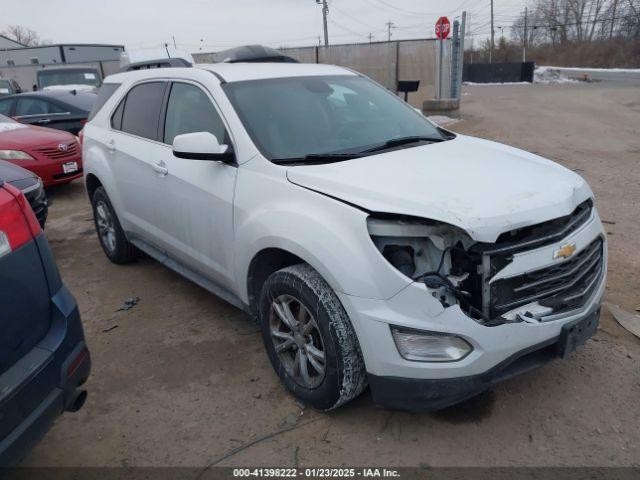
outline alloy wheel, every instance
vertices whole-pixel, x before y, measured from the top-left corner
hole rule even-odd
[[[116,233],[113,218],[109,208],[104,201],[98,201],[96,205],[96,222],[98,227],[98,231],[102,244],[111,252],[115,251],[116,245]]]
[[[324,379],[326,371],[326,354],[321,333],[315,319],[303,303],[290,295],[280,295],[272,301],[269,319],[270,334],[277,355],[281,363],[289,375],[301,386],[312,389],[318,387]]]

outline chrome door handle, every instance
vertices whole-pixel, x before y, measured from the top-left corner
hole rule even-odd
[[[51,121],[52,120],[44,118],[46,119],[41,119],[36,122],[36,123],[41,124],[47,124],[51,122]]]
[[[161,161],[152,165],[153,170],[161,176],[166,176],[168,173],[168,169],[166,168],[166,164],[162,161]]]
[[[107,147],[110,153],[111,151],[111,153],[115,152],[116,148],[115,141],[112,139],[107,142]]]

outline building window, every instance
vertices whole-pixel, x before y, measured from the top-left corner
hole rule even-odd
[[[7,59],[7,66],[11,67],[15,66],[15,60],[13,59]]]
[[[39,64],[39,61],[37,57],[30,57],[30,63],[33,64]]]

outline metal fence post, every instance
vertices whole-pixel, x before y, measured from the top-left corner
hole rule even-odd
[[[460,73],[459,69],[460,41],[459,32],[460,26],[458,20],[453,21],[452,50],[451,64],[450,87],[450,94],[451,98],[458,99],[459,97],[459,84],[458,77]]]
[[[466,12],[463,12],[462,17],[462,23],[456,20],[453,24],[452,54],[451,63],[451,98],[460,99],[464,56],[464,37],[466,16]]]

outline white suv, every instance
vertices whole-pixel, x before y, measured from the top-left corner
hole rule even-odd
[[[348,69],[333,66],[284,63],[236,63],[137,71],[108,76],[100,94],[98,112],[84,129],[85,184],[93,207],[98,236],[105,253],[115,264],[133,261],[140,250],[252,315],[261,327],[268,356],[282,382],[295,396],[319,410],[331,410],[359,395],[368,384],[377,405],[410,410],[439,409],[466,399],[502,380],[570,352],[592,335],[597,326],[606,273],[606,239],[588,186],[580,176],[548,160],[504,145],[443,131],[380,85]]]

